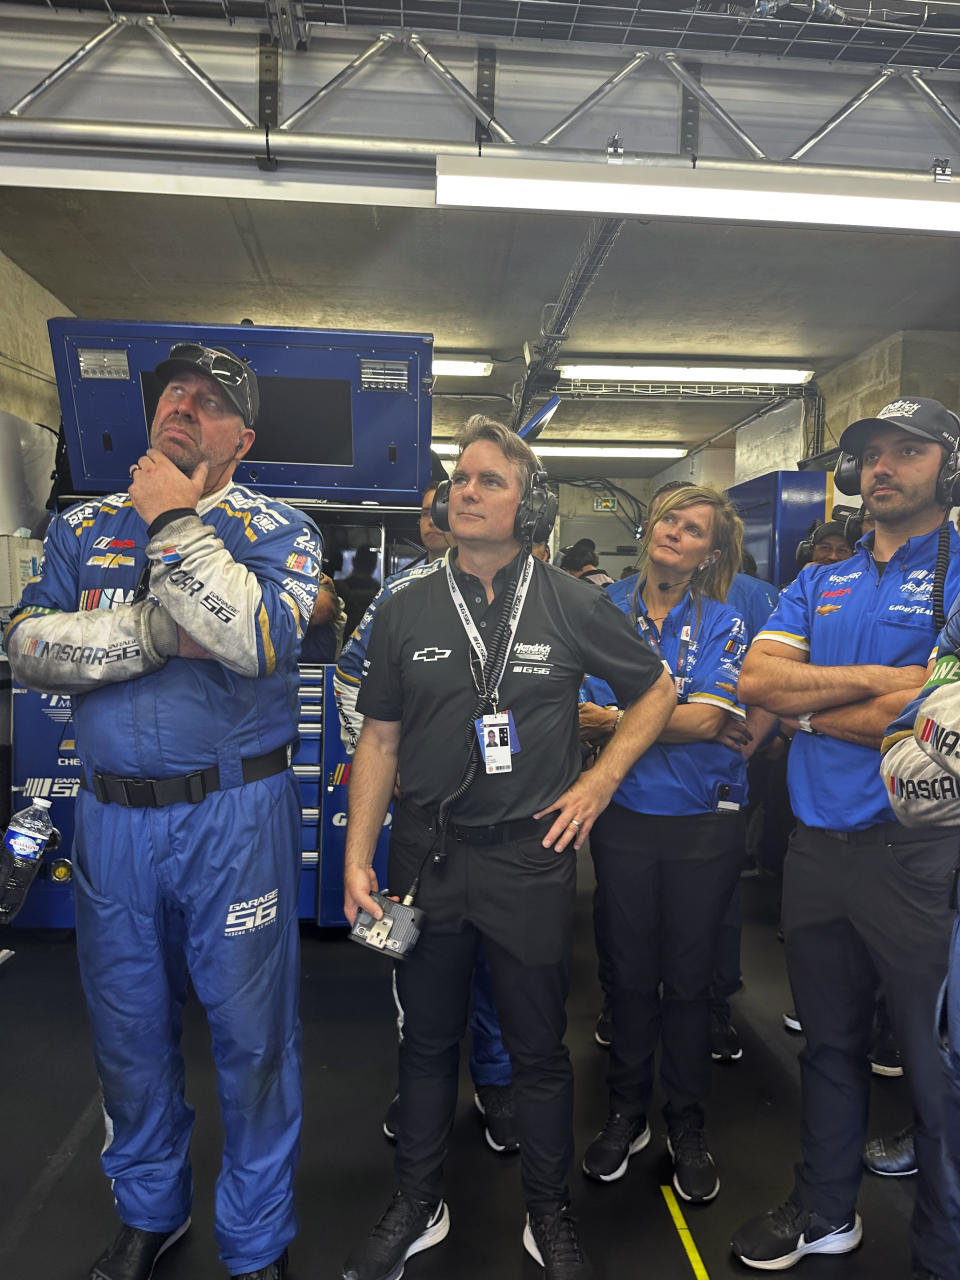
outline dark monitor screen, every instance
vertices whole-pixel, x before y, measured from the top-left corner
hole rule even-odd
[[[245,459],[249,461],[344,466],[352,466],[354,461],[350,382],[345,379],[301,378],[258,376],[261,403],[254,444]],[[152,423],[162,388],[159,379],[151,370],[140,374],[147,425]]]

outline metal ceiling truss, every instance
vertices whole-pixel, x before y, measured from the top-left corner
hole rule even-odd
[[[267,21],[285,48],[307,47],[311,29],[384,27],[586,46],[605,45],[682,51],[686,57],[698,51],[881,64],[896,63],[929,68],[960,67],[960,33],[955,24],[956,0],[939,0],[935,7],[920,0],[897,0],[879,7],[870,0],[854,0],[842,7],[830,0],[698,0],[678,5],[665,0],[473,0],[88,0],[59,0],[60,12],[163,17],[179,21],[218,20],[229,25]],[[53,0],[2,0],[0,6],[39,11],[53,8]],[[291,12],[288,19],[279,12],[285,4]]]
[[[675,51],[638,50],[532,145],[521,145],[496,117],[491,107],[496,68],[495,50],[485,46],[478,61],[478,95],[465,85],[415,31],[384,31],[284,119],[277,111],[256,123],[207,72],[198,65],[170,33],[190,24],[150,15],[127,16],[112,11],[112,19],[0,115],[0,145],[100,148],[137,148],[181,155],[262,156],[264,127],[272,168],[288,159],[326,163],[353,161],[428,166],[437,154],[475,154],[485,136],[492,139],[499,154],[524,158],[609,159],[644,159],[634,153],[605,156],[556,146],[557,140],[630,77],[657,64],[681,85],[678,150],[698,142],[697,109],[706,112],[750,160],[792,168],[891,82],[902,80],[954,135],[960,135],[960,118],[919,66],[885,64],[863,88],[810,133],[802,144],[780,159],[769,157],[747,130],[701,83],[697,61],[687,64]],[[110,42],[118,50],[117,37],[127,30],[136,39],[140,32],[163,48],[176,65],[208,94],[231,120],[234,129],[53,119],[40,120],[32,109],[53,86],[64,83]],[[415,58],[451,97],[470,112],[481,140],[438,139],[427,142],[344,134],[314,134],[301,127],[317,108],[388,55]],[[270,30],[280,50],[303,50],[309,45],[309,4],[300,0],[265,0]],[[229,18],[237,9],[223,0],[223,14]],[[195,0],[193,11],[206,9],[205,0]],[[819,70],[822,64],[807,62],[804,71]],[[277,135],[291,139],[284,147]],[[907,172],[891,167],[886,174]]]

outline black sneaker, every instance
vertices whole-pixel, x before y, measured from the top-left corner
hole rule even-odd
[[[387,1210],[368,1237],[352,1251],[344,1265],[343,1280],[398,1280],[403,1275],[405,1262],[408,1258],[441,1242],[448,1234],[450,1222],[449,1213],[445,1202],[419,1201],[398,1190]]]
[[[714,1161],[708,1149],[704,1130],[700,1127],[689,1126],[672,1130],[667,1141],[668,1150],[674,1162],[673,1184],[677,1192],[685,1201],[693,1203],[706,1202],[715,1198],[720,1188],[719,1179]]]
[[[736,1257],[745,1265],[764,1270],[787,1270],[808,1254],[842,1254],[854,1249],[861,1243],[862,1227],[859,1215],[854,1214],[853,1220],[840,1225],[833,1225],[819,1215],[802,1208],[793,1199],[788,1199],[784,1204],[746,1223],[732,1239],[731,1248]]]
[[[868,1140],[864,1148],[863,1163],[869,1171],[881,1176],[898,1177],[914,1175],[918,1170],[912,1128],[908,1127],[889,1137],[881,1137]]]
[[[149,1280],[153,1272],[157,1259],[185,1233],[190,1225],[190,1217],[173,1233],[155,1232],[124,1226],[113,1243],[93,1264],[88,1280]]]
[[[802,1024],[794,1008],[788,1011],[783,1013],[782,1017],[784,1028],[790,1032],[798,1034],[802,1033]]]
[[[382,1120],[382,1129],[385,1136],[390,1142],[396,1142],[399,1120],[400,1097],[398,1092],[392,1099]]]
[[[497,1153],[512,1153],[519,1150],[520,1142],[516,1127],[512,1086],[485,1085],[477,1088],[474,1095],[475,1106],[485,1121],[485,1137],[489,1146]]]
[[[608,1048],[612,1045],[613,1033],[612,1010],[606,1002],[597,1017],[594,1032],[594,1040],[601,1048]]]
[[[650,1140],[651,1132],[645,1115],[630,1118],[614,1111],[608,1117],[603,1129],[599,1132],[586,1151],[582,1166],[584,1173],[600,1181],[611,1182],[619,1179],[626,1173],[629,1157],[646,1147]]]
[[[594,1272],[579,1243],[575,1220],[571,1214],[568,1205],[554,1212],[540,1215],[528,1214],[523,1235],[523,1245],[526,1251],[545,1270],[545,1280],[593,1280]]]
[[[247,1272],[231,1277],[231,1280],[282,1280],[286,1274],[288,1258],[286,1249],[282,1255],[267,1266],[252,1272]]]
[[[731,1022],[729,1010],[714,1008],[711,1012],[711,1056],[714,1061],[727,1063],[739,1061],[743,1054],[738,1033]]]
[[[872,1072],[877,1075],[890,1078],[903,1076],[904,1072],[900,1050],[892,1029],[888,1026],[879,1030],[869,1056]]]

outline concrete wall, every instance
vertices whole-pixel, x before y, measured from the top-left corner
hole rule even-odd
[[[53,366],[46,326],[48,318],[74,314],[0,251],[0,354],[30,366],[40,374],[13,367],[8,359],[0,358],[0,410],[30,421],[42,422],[56,429],[60,418],[59,401],[53,379]]]
[[[874,414],[887,403],[901,396],[923,395],[938,399],[954,411],[960,411],[960,332],[902,331],[893,334],[862,352],[858,356],[818,379],[826,410],[826,445],[833,448],[846,425],[860,418]]]
[[[571,545],[581,538],[588,537],[593,540],[597,548],[600,565],[614,578],[619,578],[622,567],[634,561],[636,553],[633,532],[624,521],[630,517],[618,506],[617,513],[593,511],[594,491],[560,482],[560,498],[553,550],[554,555],[559,547]],[[613,480],[617,484],[646,503],[652,486],[650,480],[630,479]],[[623,552],[616,551],[619,546],[631,549]]]
[[[651,493],[667,482],[678,480],[695,485],[706,485],[724,489],[734,483],[735,452],[732,447],[720,448],[708,448],[679,460],[655,476],[650,487]],[[733,437],[727,437],[728,445]]]
[[[795,470],[797,461],[804,456],[805,445],[803,401],[790,400],[742,427],[736,434],[734,483],[738,484],[775,470]]]

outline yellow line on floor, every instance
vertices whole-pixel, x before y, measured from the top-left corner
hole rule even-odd
[[[665,1185],[660,1188],[672,1219],[688,1259],[696,1280],[709,1280],[709,1276],[697,1249],[690,1230],[686,1223],[673,1190],[669,1185]]]

